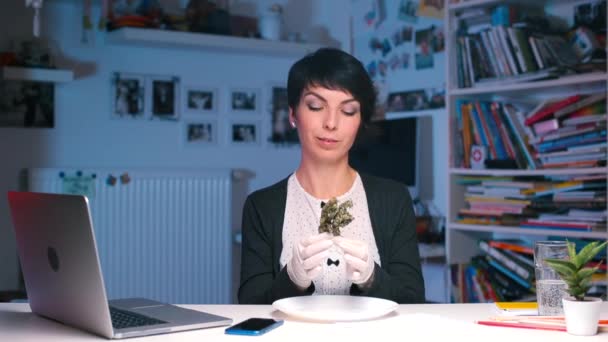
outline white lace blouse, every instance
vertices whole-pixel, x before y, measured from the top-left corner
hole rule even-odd
[[[282,239],[283,247],[280,258],[281,269],[288,263],[292,256],[293,246],[298,243],[301,239],[318,234],[318,228],[322,209],[321,203],[330,199],[317,199],[305,191],[298,181],[294,172],[288,179],[286,204],[284,218]],[[371,224],[365,190],[358,173],[351,188],[345,193],[337,198],[339,204],[351,199],[353,203],[350,213],[355,219],[346,226],[341,228],[341,236],[366,242],[371,256],[376,263],[380,266],[380,259]],[[352,282],[347,279],[344,259],[340,248],[335,245],[330,250],[329,259],[323,262],[323,272],[318,278],[313,280],[315,287],[314,294],[337,295],[348,295]]]

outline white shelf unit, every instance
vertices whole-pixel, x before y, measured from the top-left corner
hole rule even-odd
[[[105,39],[106,43],[117,45],[169,48],[204,49],[216,51],[287,57],[299,57],[325,46],[320,44],[302,43],[283,41],[275,41],[260,39],[208,34],[154,29],[130,28],[122,28],[113,31],[107,32]]]
[[[456,32],[457,24],[456,14],[464,10],[479,8],[491,8],[503,4],[534,4],[540,6],[552,7],[569,4],[567,0],[541,0],[534,2],[523,0],[502,1],[498,0],[472,0],[446,5],[445,17],[447,65],[446,70],[446,111],[449,122],[448,143],[449,167],[446,173],[448,184],[446,231],[446,261],[448,265],[459,263],[468,263],[473,256],[480,254],[478,243],[479,239],[500,238],[521,238],[540,239],[550,236],[597,239],[608,239],[608,231],[596,232],[562,231],[547,229],[531,229],[509,226],[462,224],[457,222],[458,210],[464,207],[464,186],[457,184],[457,178],[463,176],[529,176],[562,175],[607,174],[608,167],[533,170],[513,169],[490,169],[478,170],[455,167],[452,156],[455,155],[453,129],[455,115],[456,101],[463,99],[474,99],[487,101],[513,99],[519,100],[526,99],[537,101],[544,98],[579,93],[587,93],[601,91],[608,91],[608,75],[604,72],[581,74],[543,81],[468,88],[457,88]],[[448,282],[447,287],[451,298],[452,285]],[[452,278],[448,275],[447,282]]]
[[[3,80],[10,80],[31,81],[60,83],[72,81],[74,77],[72,70],[55,69],[35,68],[21,67],[5,66],[0,68],[0,78]]]

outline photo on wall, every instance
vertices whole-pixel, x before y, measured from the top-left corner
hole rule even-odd
[[[433,49],[433,37],[434,25],[429,28],[425,29],[416,31],[415,36],[416,46],[415,61],[416,69],[422,69],[431,68],[434,66]]]
[[[115,72],[112,78],[112,109],[113,107],[112,116],[114,118],[124,118],[141,119],[145,117],[145,75]]]
[[[389,94],[388,98],[387,109],[388,112],[397,112],[416,111],[425,109],[429,108],[428,99],[426,91],[422,89],[418,89],[420,90],[405,91],[393,93]]]
[[[271,111],[271,122],[272,132],[269,141],[276,144],[297,144],[299,141],[296,129],[291,126],[289,120],[289,109],[287,95],[287,88],[279,86],[272,86],[270,90],[271,103],[270,113]]]
[[[178,103],[179,95],[179,78],[172,76],[151,76],[149,79],[150,83],[151,111],[151,115],[152,119],[171,120],[177,120],[179,117]]]
[[[200,86],[189,86],[184,89],[185,113],[194,114],[203,114],[216,112],[218,107],[218,92],[215,88]]]
[[[219,132],[216,120],[197,120],[195,121],[188,121],[184,123],[184,143],[188,146],[216,146],[219,142],[219,138],[218,136]]]
[[[418,2],[411,0],[400,0],[399,4],[398,13],[398,18],[405,22],[412,23],[416,23],[418,19],[417,11],[418,9]]]
[[[54,85],[51,83],[7,80],[0,82],[0,127],[27,127],[50,128],[54,128]]]
[[[253,146],[260,145],[260,140],[259,123],[252,121],[234,121],[230,123],[229,132],[230,140],[233,145],[246,146],[250,145]]]
[[[259,91],[255,89],[239,88],[241,89],[232,89],[230,92],[230,109],[232,113],[254,114],[258,112],[259,108],[259,102],[260,100]]]
[[[444,4],[445,0],[419,0],[418,15],[422,17],[427,17],[441,19],[443,18],[444,8]]]

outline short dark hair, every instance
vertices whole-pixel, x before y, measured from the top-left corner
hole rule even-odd
[[[368,123],[374,113],[376,104],[376,91],[372,81],[361,62],[351,55],[341,50],[333,48],[321,48],[297,61],[291,68],[289,72],[287,86],[289,107],[293,110],[297,107],[304,89],[310,86],[320,86],[328,89],[345,91],[349,93],[360,103],[361,109],[362,123]]]

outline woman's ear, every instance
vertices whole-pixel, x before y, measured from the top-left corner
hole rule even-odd
[[[296,128],[296,118],[294,112],[292,108],[289,108],[289,121],[292,128]]]

